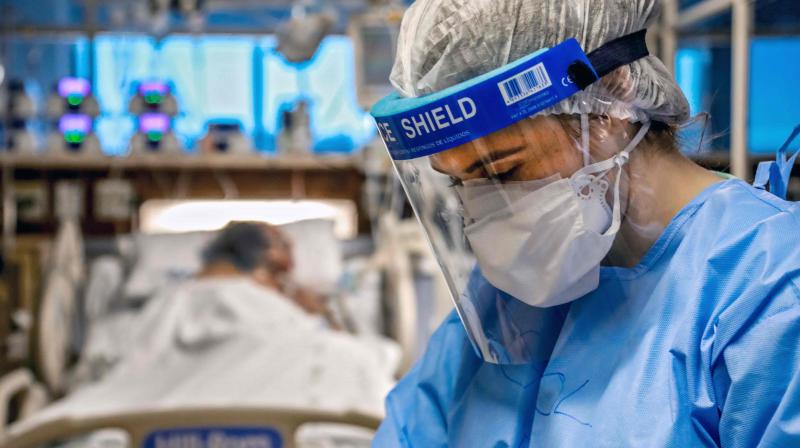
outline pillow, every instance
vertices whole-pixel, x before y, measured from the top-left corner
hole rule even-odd
[[[212,232],[193,232],[173,234],[139,234],[135,236],[135,246],[136,262],[125,286],[124,294],[127,299],[138,300],[150,297],[158,290],[174,282],[188,278],[195,274],[202,266],[201,251],[215,234]]]
[[[338,282],[343,270],[341,246],[335,235],[334,229],[335,225],[334,221],[326,219],[315,219],[290,223],[278,227],[287,234],[293,245],[293,256],[295,264],[292,278],[301,286],[317,293],[325,295],[336,292]]]
[[[136,300],[141,300],[151,296],[160,289],[177,281],[181,281],[196,274],[202,266],[202,251],[217,232],[211,231],[169,234],[139,234],[135,236],[136,261],[124,289],[125,298]],[[330,294],[334,292],[342,269],[342,258],[340,245],[334,234],[334,221],[319,219],[296,222],[278,226],[285,232],[292,242],[295,265],[293,279],[301,286],[321,294]]]

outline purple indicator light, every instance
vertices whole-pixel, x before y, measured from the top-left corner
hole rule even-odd
[[[138,91],[140,95],[144,96],[148,94],[157,94],[161,96],[166,96],[169,92],[169,87],[166,83],[158,81],[150,81],[146,82],[141,82],[138,87]]]
[[[61,117],[59,121],[59,129],[62,134],[66,134],[72,132],[78,132],[84,134],[89,134],[92,129],[92,120],[89,116],[81,114],[68,114]]]
[[[144,113],[139,118],[139,131],[145,134],[154,132],[163,133],[169,132],[171,125],[171,120],[168,115],[159,113]]]
[[[85,97],[89,95],[91,91],[91,87],[88,80],[82,78],[66,77],[59,80],[58,85],[58,90],[59,96],[65,98],[76,95],[83,97]]]

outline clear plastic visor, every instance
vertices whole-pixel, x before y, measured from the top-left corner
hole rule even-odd
[[[546,360],[566,314],[566,305],[596,288],[600,264],[610,249],[622,219],[628,176],[625,166],[630,153],[643,138],[649,126],[604,117],[584,115],[580,116],[537,116],[522,120],[504,129],[449,150],[425,157],[393,162],[444,273],[456,307],[477,353],[489,363],[518,364]]]

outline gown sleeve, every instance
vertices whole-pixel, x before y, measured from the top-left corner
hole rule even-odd
[[[764,318],[756,319],[725,347],[723,354],[723,366],[728,385],[724,403],[721,407],[719,428],[720,444],[723,448],[756,447],[781,447],[800,446],[800,296],[794,283],[789,282],[775,302],[783,303],[779,309],[773,310]]]

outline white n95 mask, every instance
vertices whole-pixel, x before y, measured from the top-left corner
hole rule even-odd
[[[644,138],[650,126],[646,121],[626,148],[613,158],[586,166],[575,173],[568,179],[550,179],[546,181],[516,182],[509,186],[501,185],[492,190],[468,181],[456,188],[465,209],[474,219],[464,230],[484,277],[498,289],[529,305],[542,308],[555,306],[575,300],[596,289],[599,283],[600,264],[610,250],[621,225],[620,181],[623,167],[632,152]],[[609,206],[606,198],[609,185],[607,175],[615,168],[617,172],[613,195],[613,210]],[[477,215],[471,212],[485,213]]]

